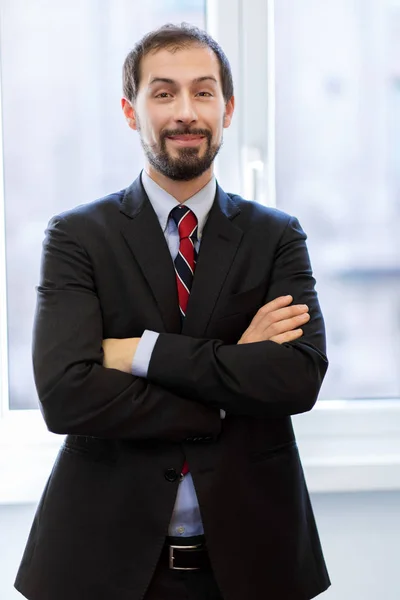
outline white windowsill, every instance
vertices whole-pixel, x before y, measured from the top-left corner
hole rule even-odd
[[[380,400],[378,401],[336,401],[319,402],[312,412],[293,418],[297,438],[310,492],[338,492],[380,490],[400,490],[400,401]],[[0,504],[37,503],[41,494],[64,436],[48,433],[39,411],[9,411],[0,421]]]
[[[333,401],[319,402],[312,412],[293,417],[294,425],[309,489],[313,492],[340,492],[357,491],[400,490],[400,400],[379,400],[375,401]]]

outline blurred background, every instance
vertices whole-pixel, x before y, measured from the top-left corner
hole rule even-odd
[[[5,276],[0,277],[3,351],[2,366],[3,412],[37,412],[37,399],[32,377],[31,338],[42,243],[47,222],[54,214],[128,186],[143,166],[142,152],[136,135],[126,125],[120,107],[122,62],[139,36],[163,23],[187,21],[209,30],[223,46],[232,64],[238,109],[217,164],[217,177],[224,189],[281,209],[298,217],[309,238],[308,245],[327,328],[330,365],[319,402],[338,400],[361,402],[400,398],[400,54],[400,0],[145,0],[0,0],[2,135],[4,181],[0,209],[4,214]],[[317,493],[313,500],[334,585],[325,597],[340,600],[398,600],[400,593],[394,566],[400,530],[400,493],[367,491],[350,494]],[[0,600],[9,600],[19,597],[10,586],[34,510],[34,502],[4,503],[0,508]]]
[[[266,33],[247,43],[252,31],[243,31],[236,81],[238,99],[237,140],[227,136],[217,175],[225,190],[249,195],[253,188],[247,184],[250,163],[258,165],[259,199],[297,216],[309,237],[309,248],[328,329],[330,367],[320,399],[400,397],[400,280],[399,273],[400,237],[397,233],[400,211],[400,3],[390,0],[280,0],[275,3],[274,36],[275,42],[274,89],[268,85],[268,52],[271,45]],[[42,242],[46,224],[52,215],[129,185],[144,164],[137,136],[126,126],[120,107],[122,61],[133,44],[144,32],[167,21],[188,21],[205,28],[207,24],[206,0],[151,0],[139,4],[130,0],[1,0],[1,49],[4,169],[4,199],[6,234],[9,366],[9,397],[12,410],[37,407],[31,367],[31,332]],[[275,144],[269,130],[272,101],[275,105]],[[240,151],[238,170],[234,161]]]

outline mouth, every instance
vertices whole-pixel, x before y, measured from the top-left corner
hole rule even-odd
[[[205,136],[197,135],[176,135],[174,136],[168,136],[167,139],[171,141],[175,144],[179,146],[183,146],[187,147],[196,146],[200,145],[205,138]]]

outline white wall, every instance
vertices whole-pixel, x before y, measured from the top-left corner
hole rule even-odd
[[[377,492],[375,493],[327,494],[313,494],[312,499],[328,566],[333,584],[329,591],[321,597],[327,600],[397,600],[400,596],[400,585],[398,577],[400,527],[400,492]],[[34,505],[4,506],[0,507],[0,600],[15,600],[22,598],[12,587],[16,571],[31,523],[34,511]]]
[[[35,509],[35,505],[0,505],[0,600],[11,600],[22,599],[22,596],[13,588],[13,584],[18,566],[32,522]]]
[[[400,599],[399,566],[400,515],[400,492],[366,492],[364,493],[332,494],[313,494],[312,500],[326,559],[332,582],[330,590],[322,597],[327,600],[396,600]]]

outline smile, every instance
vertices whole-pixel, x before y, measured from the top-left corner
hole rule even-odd
[[[177,136],[173,136],[166,138],[169,140],[180,146],[196,146],[201,144],[201,143],[205,138],[204,136],[188,135],[179,135]]]

